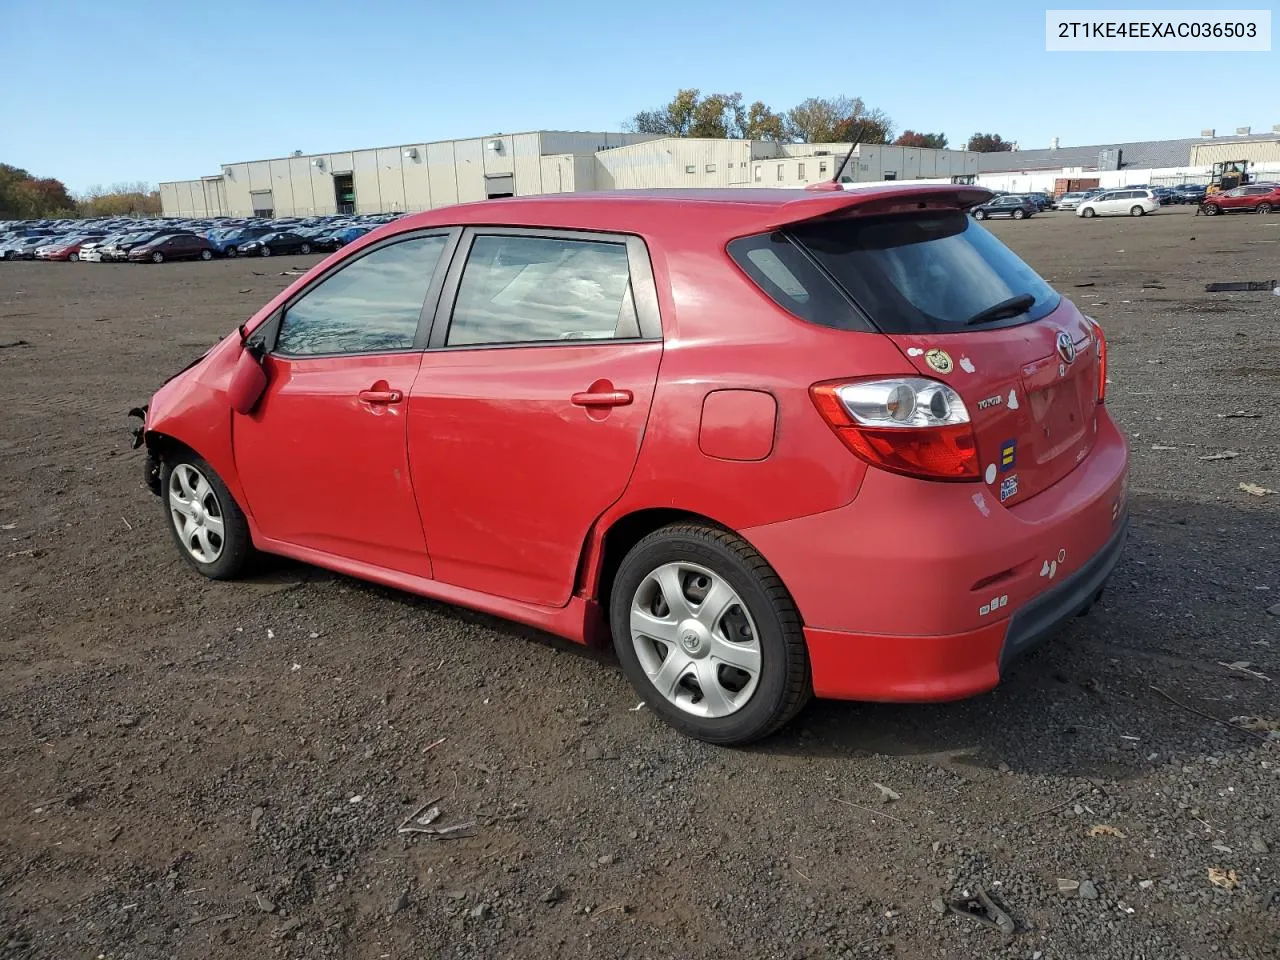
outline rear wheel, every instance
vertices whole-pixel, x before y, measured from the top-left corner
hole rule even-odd
[[[242,571],[253,552],[250,534],[244,515],[219,477],[205,461],[192,453],[180,453],[164,461],[161,471],[161,489],[169,528],[185,560],[202,575],[211,579],[232,579]]]
[[[1259,214],[1266,215],[1270,214],[1272,211],[1272,204],[1264,202],[1257,205],[1255,212]]]
[[[1086,207],[1082,210],[1080,215],[1086,218],[1091,218],[1096,216],[1096,211],[1091,207]]]
[[[310,254],[312,251],[311,245],[308,243],[303,243],[300,247],[301,254],[306,255]]]
[[[201,250],[199,256],[201,260],[208,261],[212,259],[212,251],[206,248]]]
[[[686,735],[721,745],[752,742],[779,729],[798,713],[812,693],[809,663],[799,615],[787,590],[771,567],[750,545],[732,533],[702,525],[683,524],[664,527],[640,541],[620,563],[610,597],[610,619],[616,653],[631,684],[655,713]]]
[[[163,253],[159,251],[154,251],[151,257],[152,262],[158,264],[163,263],[165,258]]]
[[[1130,213],[1131,216],[1138,217],[1145,215],[1146,211],[1141,205],[1136,205],[1131,208]]]
[[[227,257],[233,258],[238,256],[239,250],[233,245],[227,247],[224,251]]]
[[[1012,213],[1012,218],[1016,220],[1022,219],[1026,216],[1025,212],[1021,209],[1015,209]]]

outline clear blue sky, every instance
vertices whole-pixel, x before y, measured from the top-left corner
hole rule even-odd
[[[945,132],[955,146],[976,131],[997,132],[1027,148],[1047,146],[1054,135],[1065,145],[1195,136],[1203,127],[1268,129],[1280,119],[1273,95],[1280,65],[1273,53],[1050,54],[1044,51],[1044,5],[998,0],[987,4],[927,1],[867,4],[865,16],[852,4],[799,5],[780,0],[666,0],[525,2],[452,0],[278,0],[31,2],[0,0],[0,59],[7,87],[0,101],[0,161],[63,180],[73,190],[115,181],[187,179],[218,172],[220,163],[286,155],[540,129],[616,130],[635,111],[664,103],[679,86],[741,93],[782,110],[811,95],[855,95],[888,112],[898,128]]]

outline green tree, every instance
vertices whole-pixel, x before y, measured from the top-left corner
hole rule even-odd
[[[892,137],[892,121],[881,109],[868,109],[861,98],[841,96],[827,98],[811,97],[786,112],[787,131],[790,139],[810,143],[849,142],[861,131],[860,142],[885,143]]]
[[[935,133],[921,133],[908,129],[903,132],[898,138],[893,141],[892,145],[934,149],[947,149],[947,138],[945,134]]]
[[[1004,140],[999,134],[983,133],[976,133],[969,138],[966,146],[967,150],[984,153],[989,152],[998,152],[1011,151],[1013,147],[1013,142]]]
[[[0,164],[0,218],[11,219],[25,219],[72,216],[75,211],[75,204],[62,183],[54,178],[35,178],[26,170],[6,164]]]
[[[775,112],[761,101],[755,101],[747,109],[746,116],[743,126],[743,137],[747,139],[781,142],[787,140],[787,128],[784,116]]]
[[[680,89],[668,104],[653,110],[639,112],[625,124],[636,132],[661,134],[670,136],[726,139],[742,137],[746,116],[741,93],[712,93],[705,96],[696,88]]]

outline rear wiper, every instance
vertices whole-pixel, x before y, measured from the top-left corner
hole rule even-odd
[[[965,325],[976,325],[1014,317],[1027,311],[1035,302],[1035,297],[1030,294],[1020,294],[997,303],[979,312],[966,320]]]

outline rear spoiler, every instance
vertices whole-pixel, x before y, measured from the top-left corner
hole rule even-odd
[[[796,199],[779,205],[769,227],[775,229],[803,221],[936,210],[965,210],[990,200],[994,195],[992,191],[975,185],[959,184],[913,184],[904,182],[900,184],[859,187],[855,184],[844,185],[827,183],[810,185]]]

